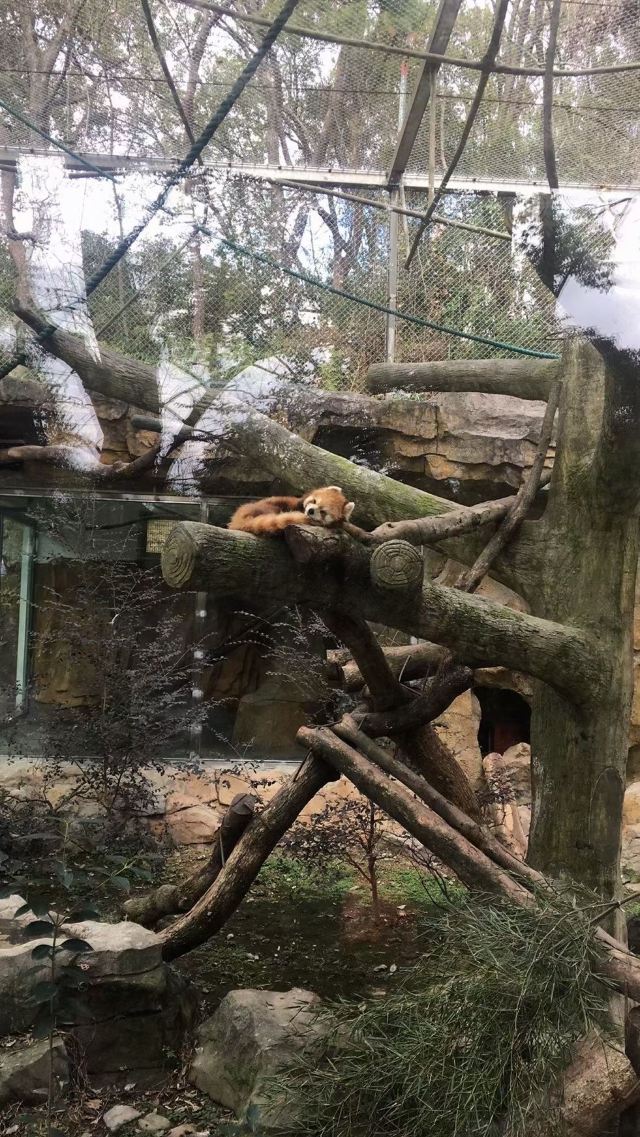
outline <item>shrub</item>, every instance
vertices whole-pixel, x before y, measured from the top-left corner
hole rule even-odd
[[[315,1137],[492,1137],[539,1131],[555,1123],[547,1094],[567,1065],[575,1041],[595,1025],[606,1028],[606,991],[593,975],[597,952],[587,918],[575,907],[560,901],[527,910],[476,898],[435,912],[423,922],[427,953],[387,997],[355,1006],[343,1003],[330,1008],[338,1024],[329,1056],[320,1066],[304,1059],[288,1076],[284,1088],[300,1122],[296,1131]],[[270,1091],[282,1095],[283,1086],[272,1084]]]

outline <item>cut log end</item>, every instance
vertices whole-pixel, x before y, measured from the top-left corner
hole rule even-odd
[[[418,591],[422,585],[424,570],[423,557],[417,548],[405,541],[392,540],[386,542],[374,550],[370,564],[371,580],[376,587],[389,591]]]
[[[181,588],[188,584],[193,574],[196,563],[197,547],[186,528],[178,523],[169,533],[162,552],[161,561],[161,569],[164,580],[170,587]]]

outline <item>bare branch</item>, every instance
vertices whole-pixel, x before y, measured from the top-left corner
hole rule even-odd
[[[552,436],[553,426],[559,398],[559,385],[555,384],[550,393],[534,461],[523,482],[522,486],[513,500],[500,526],[472,567],[461,575],[456,586],[463,591],[470,592],[475,591],[489,571],[495,559],[507,544],[528,513],[538,490],[543,469]]]

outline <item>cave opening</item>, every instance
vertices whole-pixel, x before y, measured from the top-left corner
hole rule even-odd
[[[490,688],[474,688],[474,692],[480,704],[481,716],[478,732],[478,741],[483,758],[488,753],[503,753],[512,746],[522,742],[530,743],[530,731],[531,709],[525,699],[516,692],[508,689]]]

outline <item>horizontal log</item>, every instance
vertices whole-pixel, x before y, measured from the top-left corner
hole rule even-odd
[[[558,362],[541,360],[511,360],[487,359],[483,360],[452,360],[412,363],[380,363],[372,365],[368,370],[366,380],[368,390],[377,394],[398,390],[430,392],[446,391],[475,392],[513,396],[527,400],[542,401],[547,399],[553,383],[558,379]]]
[[[360,617],[449,647],[457,659],[472,667],[502,666],[540,678],[579,705],[592,698],[604,670],[597,646],[583,632],[430,582],[419,597],[367,587],[365,575],[355,578],[341,570],[341,565],[297,565],[278,539],[260,538],[194,522],[181,522],[170,531],[162,555],[162,571],[167,585],[186,591],[209,590],[218,598],[233,597],[248,604],[256,597],[316,606],[319,596],[323,607],[356,614]]]
[[[249,458],[260,468],[298,490],[305,490],[312,486],[336,484],[341,486],[345,495],[356,503],[354,520],[366,529],[373,529],[385,523],[420,518],[435,518],[448,513],[447,523],[451,520],[452,506],[449,501],[352,462],[306,441],[277,422],[255,411],[231,415],[225,427],[224,443],[227,448]],[[526,598],[530,592],[540,592],[537,565],[539,530],[535,523],[525,523],[514,542],[503,552],[492,568],[492,576]],[[480,532],[424,541],[453,559],[465,563],[473,562],[486,543],[488,526]],[[473,516],[473,508],[467,510]]]

